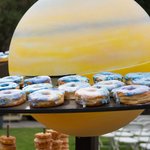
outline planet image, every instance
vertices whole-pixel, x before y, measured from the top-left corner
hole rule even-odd
[[[150,46],[149,42],[150,36],[150,19],[148,15],[135,1],[131,0],[126,1],[124,0],[39,0],[29,9],[20,21],[13,35],[10,47],[9,64],[9,73],[12,75],[34,76],[39,75],[60,76],[68,74],[77,74],[84,75],[92,79],[92,75],[100,71],[111,71],[120,73],[124,75],[129,72],[134,72],[138,71],[142,72],[150,71]],[[74,113],[62,113],[40,114],[32,114],[34,118],[48,127],[70,135],[81,136],[95,136],[113,131],[126,125],[140,114],[144,110],[129,110],[127,111],[122,111]]]

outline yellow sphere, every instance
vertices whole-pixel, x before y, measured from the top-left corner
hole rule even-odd
[[[124,74],[128,72],[141,71],[150,71],[150,46],[149,42],[150,36],[150,21],[149,17],[145,12],[135,1],[131,0],[126,1],[124,0],[39,0],[24,16],[19,23],[13,36],[10,48],[9,65],[9,72],[13,75],[25,75],[29,76],[40,75],[51,75],[80,74],[88,76],[91,80],[93,74],[99,71],[115,71]],[[143,111],[141,110],[135,110],[133,111],[85,113],[42,114],[33,115],[37,120],[43,123],[47,126],[72,135],[83,136],[92,136],[107,133],[123,126],[132,120]]]

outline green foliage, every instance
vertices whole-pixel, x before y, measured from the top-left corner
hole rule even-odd
[[[16,27],[19,21],[25,12],[27,11],[29,7],[33,5],[33,3],[37,1],[37,0],[5,0],[0,0],[0,51],[5,51],[9,49],[9,46],[11,38]]]

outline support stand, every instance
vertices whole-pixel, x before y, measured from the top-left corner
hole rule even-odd
[[[76,137],[76,145],[75,143],[76,147],[75,150],[98,150],[99,146],[98,137]]]

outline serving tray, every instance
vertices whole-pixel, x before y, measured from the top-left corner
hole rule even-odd
[[[0,107],[0,111],[1,115],[3,113],[76,113],[93,112],[100,112],[113,111],[130,110],[146,109],[150,109],[150,103],[148,104],[131,105],[127,105],[116,103],[112,100],[111,101],[109,104],[101,105],[103,106],[93,107],[87,107],[83,108],[83,107],[77,104],[76,103],[75,101],[71,100],[66,100],[64,104],[59,106],[48,108],[31,108],[28,102],[25,103],[21,105],[15,107],[1,108]]]

